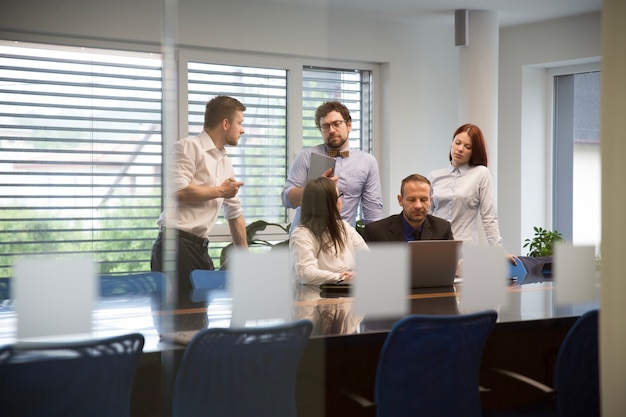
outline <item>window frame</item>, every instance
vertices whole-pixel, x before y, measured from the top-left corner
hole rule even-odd
[[[563,171],[570,166],[561,167],[556,162],[560,155],[557,145],[557,127],[556,123],[557,113],[556,106],[557,102],[556,81],[557,77],[592,72],[601,72],[601,61],[594,61],[578,64],[557,66],[548,68],[546,72],[547,81],[548,113],[548,135],[549,141],[548,146],[547,171],[549,175],[549,197],[548,202],[550,215],[549,219],[551,223],[548,227],[557,230],[562,233],[565,239],[571,242],[573,234],[573,212],[571,208],[573,195],[571,192],[568,193],[558,189],[557,184],[567,185],[569,189],[573,189],[573,176]],[[558,202],[569,196],[569,213],[557,213],[560,206]],[[561,148],[561,152],[566,151]]]
[[[372,72],[372,97],[374,97],[372,105],[372,154],[378,159],[378,154],[380,147],[378,141],[378,121],[379,113],[377,105],[379,94],[380,66],[375,64],[360,63],[297,57],[272,56],[267,54],[261,54],[180,48],[177,54],[178,82],[178,103],[186,103],[188,95],[187,84],[187,66],[189,61],[196,62],[204,62],[225,65],[262,67],[287,70],[287,100],[289,104],[287,112],[287,172],[302,149],[301,135],[303,126],[302,121],[302,71],[304,67],[321,67],[350,70],[366,70]],[[209,239],[214,242],[231,242],[231,238],[229,229],[227,224],[216,224],[211,231]],[[186,106],[179,105],[178,110],[177,130],[180,138],[187,137],[188,110]],[[258,233],[259,237],[268,240],[282,240],[287,237],[282,231],[272,228]],[[293,217],[293,210],[289,211],[289,222]],[[287,222],[281,226],[288,226]],[[320,144],[322,139],[320,134]]]

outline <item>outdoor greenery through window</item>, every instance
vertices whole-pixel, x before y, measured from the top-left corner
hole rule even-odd
[[[20,257],[93,254],[100,274],[149,271],[150,250],[158,231],[156,221],[162,209],[162,60],[159,54],[6,42],[0,42],[0,278],[11,277],[13,263]],[[340,100],[349,107],[353,118],[351,146],[371,151],[372,70],[365,70],[300,67],[302,84],[290,82],[295,66],[272,68],[189,61],[179,64],[188,87],[187,103],[188,133],[192,135],[201,132],[206,101],[217,95],[231,95],[246,104],[244,127],[246,131],[237,147],[228,148],[239,180],[245,181],[241,193],[246,221],[263,220],[274,223],[289,224],[289,212],[281,204],[280,195],[292,155],[290,151],[318,144],[323,140],[313,121],[314,109],[325,100]],[[225,221],[222,217],[208,248],[218,267],[220,249],[229,242]],[[288,123],[302,117],[302,135],[289,135]],[[289,103],[289,89],[301,91],[301,103]]]

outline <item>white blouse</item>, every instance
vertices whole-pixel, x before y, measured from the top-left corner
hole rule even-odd
[[[433,195],[433,200],[430,211],[432,215],[443,218],[451,223],[452,231],[455,239],[464,241],[465,244],[480,244],[478,222],[482,222],[486,240],[490,246],[498,246],[502,244],[502,239],[500,235],[497,213],[494,200],[490,173],[487,167],[480,165],[470,167],[466,164],[457,168],[451,165],[446,168],[432,171],[429,177],[432,185]]]
[[[296,279],[300,284],[318,285],[338,282],[340,274],[345,271],[354,270],[356,266],[355,253],[360,250],[368,250],[367,244],[358,232],[345,221],[342,222],[347,233],[344,252],[340,255],[335,254],[333,248],[329,251],[321,251],[317,240],[311,231],[306,226],[297,226],[292,233],[289,242],[291,260]]]

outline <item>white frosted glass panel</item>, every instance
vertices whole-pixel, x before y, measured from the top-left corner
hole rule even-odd
[[[289,253],[287,248],[273,248],[271,252],[254,254],[243,250],[235,250],[230,261],[231,268],[229,272],[228,286],[233,298],[233,309],[231,323],[231,327],[250,325],[278,324],[292,319],[292,283],[290,277]]]
[[[574,246],[568,243],[558,242],[554,248],[554,278],[556,289],[556,300],[557,304],[580,303],[593,302],[597,300],[597,277],[595,265],[595,246]]]
[[[96,296],[96,278],[94,266],[91,257],[82,259],[25,259],[16,263],[14,269],[14,277],[15,283],[14,290],[15,306],[17,317],[17,334],[18,340],[51,336],[86,334],[91,333],[92,313]]]
[[[409,309],[407,294],[409,289],[409,264],[407,247],[405,243],[370,245],[370,251],[357,252],[357,275],[354,282],[355,310],[358,314],[362,314],[369,318],[402,316],[408,313]]]
[[[507,259],[503,247],[469,246],[463,246],[463,288],[461,294],[461,310],[466,313],[489,308],[498,309],[504,304],[509,268],[507,264]]]

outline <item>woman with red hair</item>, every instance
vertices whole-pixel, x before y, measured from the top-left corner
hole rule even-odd
[[[459,240],[463,240],[465,244],[479,244],[481,240],[479,234],[479,221],[484,231],[484,238],[490,246],[502,246],[502,240],[499,229],[498,219],[492,186],[491,176],[487,167],[488,159],[485,140],[482,131],[474,124],[463,124],[454,133],[449,154],[450,165],[445,168],[432,171],[429,176],[433,191],[433,201],[431,207],[431,214],[448,220],[451,224],[454,237]],[[507,255],[512,263],[516,264],[515,258],[511,255]]]

